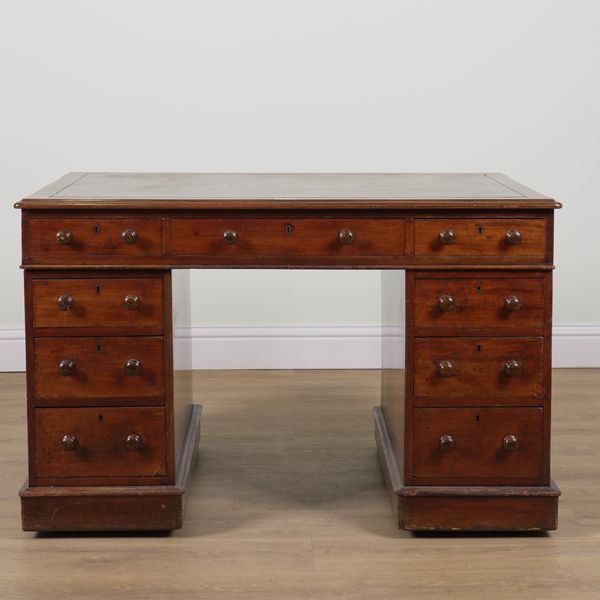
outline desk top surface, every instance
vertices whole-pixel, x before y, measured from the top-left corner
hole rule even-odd
[[[559,209],[561,204],[498,173],[237,173],[70,173],[16,204],[16,208],[31,209],[278,209],[418,209],[443,208],[472,209]]]

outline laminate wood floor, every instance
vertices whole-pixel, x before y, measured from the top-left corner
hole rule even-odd
[[[553,475],[562,490],[558,531],[548,534],[494,535],[414,535],[396,529],[375,454],[371,408],[378,403],[379,373],[375,371],[220,371],[195,373],[196,399],[204,405],[199,461],[195,469],[184,529],[169,535],[39,535],[21,532],[17,493],[26,472],[25,379],[23,374],[0,374],[0,598],[7,600],[33,598],[37,600],[126,598],[131,599],[358,599],[522,599],[599,600],[600,587],[600,370],[559,370],[554,373]]]

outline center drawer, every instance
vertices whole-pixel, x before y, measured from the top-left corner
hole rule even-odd
[[[39,408],[35,410],[36,473],[38,478],[151,477],[166,476],[165,409],[160,407],[135,407],[121,408],[99,407],[95,408]]]
[[[33,388],[36,404],[54,404],[67,402],[70,406],[78,403],[90,405],[90,401],[100,399],[117,403],[121,399],[142,401],[146,403],[153,398],[156,404],[163,404],[164,397],[163,337],[158,336],[133,336],[129,337],[52,337],[35,339],[34,350]]]
[[[170,222],[170,253],[181,256],[281,256],[331,257],[374,256],[404,256],[405,224],[403,219],[384,218],[362,219],[293,218],[287,219],[263,218],[258,219],[244,218],[172,218]]]
[[[414,473],[416,484],[435,485],[469,484],[476,485],[492,484],[536,485],[542,483],[542,454],[543,408],[489,408],[414,408]]]

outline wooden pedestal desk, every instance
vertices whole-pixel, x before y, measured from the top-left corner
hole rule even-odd
[[[167,530],[182,527],[185,492],[198,441],[201,409],[191,399],[189,268],[325,268],[382,270],[383,325],[381,406],[374,408],[375,432],[380,460],[400,526],[412,530],[555,530],[559,492],[550,475],[551,346],[553,243],[553,211],[561,205],[499,174],[151,174],[71,173],[21,202],[26,321],[29,475],[20,493],[24,530]]]

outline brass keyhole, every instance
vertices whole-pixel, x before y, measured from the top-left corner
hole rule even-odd
[[[291,235],[293,230],[293,226],[290,224],[286,224],[284,228],[284,231],[285,235]]]
[[[480,224],[477,228],[477,233],[480,235],[484,234],[483,233],[483,228]]]

